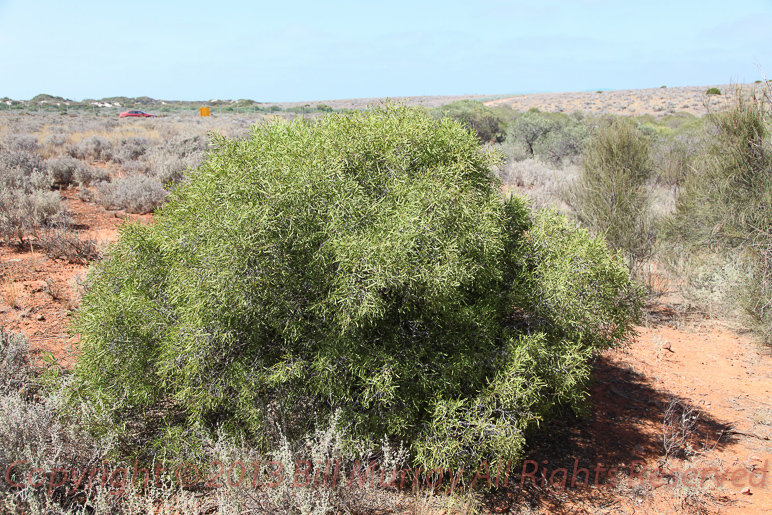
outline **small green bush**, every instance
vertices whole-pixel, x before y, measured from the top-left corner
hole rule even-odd
[[[504,198],[490,170],[500,156],[479,146],[477,138],[457,121],[431,118],[421,110],[390,106],[347,115],[329,115],[310,125],[304,120],[255,126],[249,138],[230,140],[217,136],[206,162],[172,193],[152,225],[126,224],[105,258],[92,269],[75,328],[81,335],[82,351],[75,370],[82,381],[81,396],[101,401],[119,422],[126,410],[175,405],[184,413],[174,423],[180,428],[221,428],[265,449],[276,448],[284,437],[293,443],[336,419],[352,440],[372,449],[384,435],[394,444],[404,440],[415,460],[434,466],[456,466],[461,462],[520,456],[526,435],[563,405],[583,413],[591,371],[587,359],[596,351],[625,342],[639,318],[642,297],[621,261],[608,252],[604,243],[549,210],[533,218],[521,197]]]
[[[713,88],[709,88],[706,92],[706,95],[721,95],[721,92],[719,88],[711,87]]]
[[[649,153],[650,141],[636,126],[631,119],[620,117],[611,117],[601,121],[592,134],[582,156],[582,170],[574,190],[567,191],[566,200],[574,209],[579,220],[596,234],[603,235],[610,246],[624,253],[631,273],[637,273],[653,254],[655,239],[651,210],[651,193],[652,165]]]

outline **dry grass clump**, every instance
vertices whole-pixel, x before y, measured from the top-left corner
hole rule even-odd
[[[19,291],[16,282],[16,277],[12,268],[8,267],[2,274],[0,282],[0,288],[2,291],[2,299],[13,309],[19,309],[21,306],[21,301]]]

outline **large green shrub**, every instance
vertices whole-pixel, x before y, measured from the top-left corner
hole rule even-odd
[[[605,244],[548,210],[533,220],[522,198],[504,199],[490,169],[499,156],[481,149],[476,138],[455,120],[435,120],[418,110],[389,106],[350,115],[330,115],[311,125],[302,121],[255,126],[249,139],[217,139],[205,163],[171,194],[152,225],[125,224],[106,258],[93,269],[76,328],[81,335],[82,351],[76,370],[83,383],[82,394],[107,400],[117,420],[131,407],[176,405],[185,415],[177,424],[212,428],[220,426],[265,447],[275,446],[282,434],[294,440],[329,421],[336,412],[348,435],[370,443],[383,436],[408,443],[416,460],[447,465],[484,457],[515,457],[522,449],[525,433],[561,404],[582,411],[591,370],[586,361],[594,351],[619,344],[632,334],[642,300],[623,265],[606,250]]]

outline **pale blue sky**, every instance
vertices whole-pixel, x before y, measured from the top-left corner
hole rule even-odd
[[[188,100],[251,98],[258,101],[295,101],[369,97],[569,91],[719,84],[760,80],[756,60],[772,75],[772,0],[700,1],[662,0],[561,0],[525,1],[490,0],[483,2],[400,0],[380,3],[364,0],[335,2],[279,0],[268,2],[216,1],[0,0],[0,96],[26,100],[41,92],[74,99],[133,96]]]

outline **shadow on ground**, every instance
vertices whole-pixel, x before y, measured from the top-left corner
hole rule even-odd
[[[594,363],[596,381],[590,391],[592,407],[590,419],[579,419],[570,412],[561,413],[546,430],[529,438],[529,451],[523,463],[513,468],[507,488],[495,490],[483,498],[486,511],[496,513],[529,513],[542,509],[555,514],[584,513],[587,504],[596,509],[613,509],[620,501],[616,484],[626,478],[634,478],[645,465],[644,477],[664,464],[665,450],[663,434],[663,422],[669,406],[677,418],[691,410],[699,415],[682,445],[671,445],[669,457],[684,457],[687,443],[693,449],[722,449],[737,440],[730,434],[731,426],[700,412],[685,399],[674,396],[666,390],[653,387],[651,379],[626,366],[621,366],[601,356]],[[673,427],[667,430],[672,436]],[[667,476],[667,468],[661,473]]]

